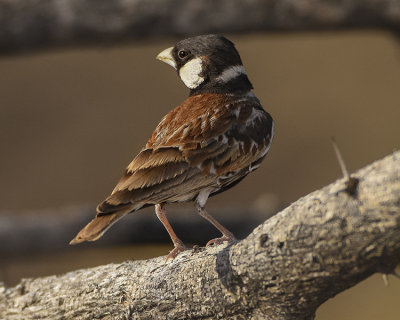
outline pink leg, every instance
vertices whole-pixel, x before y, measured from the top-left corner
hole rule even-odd
[[[224,242],[232,242],[236,239],[232,233],[224,227],[214,218],[209,214],[207,212],[204,207],[200,206],[201,205],[196,202],[196,207],[198,211],[199,214],[211,223],[222,233],[222,237],[210,240],[206,245],[207,248],[210,245],[218,245],[223,243]]]
[[[166,259],[167,262],[170,259],[174,259],[179,253],[184,251],[188,249],[183,243],[176,235],[171,226],[167,218],[166,212],[163,204],[156,204],[155,207],[156,214],[157,216],[164,226],[169,234],[174,245],[174,249],[169,253]]]

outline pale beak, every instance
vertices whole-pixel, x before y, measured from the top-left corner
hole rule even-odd
[[[171,47],[164,50],[157,55],[156,59],[160,60],[168,64],[174,68],[176,69],[176,63],[173,58],[172,53],[173,47]]]

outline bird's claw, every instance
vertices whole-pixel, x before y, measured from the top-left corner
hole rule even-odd
[[[209,247],[211,245],[215,246],[225,243],[223,242],[227,242],[229,243],[235,241],[236,239],[233,235],[234,234],[225,235],[221,236],[223,237],[213,239],[207,242],[206,247]]]
[[[187,250],[189,249],[184,245],[182,244],[177,244],[172,251],[168,254],[165,262],[166,262],[170,259],[175,259],[175,258],[178,254]]]

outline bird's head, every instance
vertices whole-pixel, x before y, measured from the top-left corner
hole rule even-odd
[[[202,93],[225,93],[246,92],[252,89],[252,85],[248,79],[239,54],[236,49],[233,43],[224,37],[219,35],[203,35],[186,39],[179,42],[173,47],[167,48],[158,55],[157,59],[169,64],[177,70],[179,76],[184,83],[191,91],[191,95]]]

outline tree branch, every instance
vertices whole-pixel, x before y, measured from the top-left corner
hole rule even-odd
[[[20,212],[0,212],[0,269],[2,265],[2,259],[34,253],[47,253],[61,250],[65,250],[65,246],[72,236],[93,218],[95,205],[75,205],[54,209]],[[145,243],[171,243],[171,239],[154,213],[154,208],[150,207],[142,210],[141,214],[131,215],[121,224],[113,225],[113,232],[109,232],[96,243],[96,247],[120,244]],[[212,210],[219,222],[233,232],[237,237],[242,238],[246,236],[258,225],[278,211],[278,207],[283,208],[274,195],[263,195],[270,202],[257,209],[247,208],[228,208]],[[170,220],[176,232],[189,243],[202,243],[218,236],[218,231],[212,226],[195,214],[187,215],[187,209],[175,208]],[[247,218],[243,224],[243,217]],[[86,243],[86,247],[93,244]],[[70,250],[77,248],[70,246]]]
[[[360,180],[354,196],[345,191],[347,183],[343,178],[300,199],[284,210],[259,226],[245,239],[230,245],[183,253],[174,260],[164,264],[165,256],[145,261],[130,261],[71,272],[60,276],[24,280],[16,287],[7,289],[0,286],[0,318],[12,320],[19,319],[248,319],[313,319],[317,307],[329,298],[361,281],[376,272],[391,273],[400,261],[400,153],[399,151],[360,170],[352,176]]]
[[[354,0],[334,1],[312,0],[230,0],[208,1],[187,0],[183,2],[179,0],[116,0],[112,1],[86,0],[0,0],[0,54],[31,51],[36,49],[85,44],[106,44],[145,39],[163,36],[183,36],[208,33],[238,33],[260,31],[332,30],[355,28],[383,28],[398,32],[400,28],[400,0]]]

